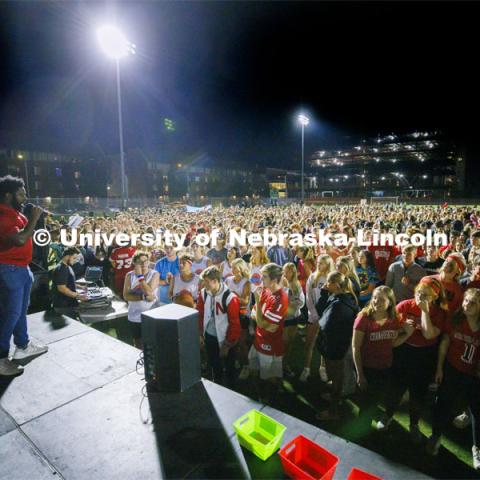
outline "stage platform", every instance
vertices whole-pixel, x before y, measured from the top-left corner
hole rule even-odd
[[[422,479],[427,477],[288,415],[205,380],[182,394],[151,394],[147,399],[143,394],[144,380],[135,371],[139,350],[69,318],[41,313],[28,315],[31,337],[50,346],[49,352],[27,366],[23,375],[10,381],[0,378],[0,480],[40,480],[52,478],[118,480],[141,480],[166,478],[285,478],[277,453],[264,463],[240,447],[231,424],[250,409],[257,408],[287,426],[283,445],[300,433],[322,445],[341,458],[334,479],[345,479],[353,465],[389,480]]]

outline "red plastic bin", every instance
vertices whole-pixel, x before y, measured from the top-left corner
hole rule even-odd
[[[279,453],[284,471],[290,478],[302,480],[332,480],[339,460],[339,458],[327,450],[302,435],[298,435],[280,450]]]
[[[369,473],[356,468],[353,468],[350,472],[348,477],[347,480],[383,480],[382,478]]]

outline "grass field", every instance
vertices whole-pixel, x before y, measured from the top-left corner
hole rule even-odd
[[[451,426],[444,436],[442,448],[438,457],[432,458],[426,454],[424,446],[414,446],[410,441],[408,433],[409,420],[405,405],[395,416],[395,420],[388,433],[382,434],[375,432],[372,428],[369,432],[359,431],[355,424],[358,410],[354,397],[345,401],[342,408],[344,415],[340,421],[333,423],[318,422],[315,417],[316,412],[327,407],[327,403],[320,398],[320,394],[327,391],[327,386],[319,380],[318,372],[319,357],[315,351],[309,381],[304,384],[298,381],[298,377],[283,380],[282,387],[272,406],[278,409],[345,439],[363,446],[388,458],[438,479],[467,479],[480,478],[480,475],[473,470],[471,462],[471,429],[458,430]],[[95,328],[128,343],[131,343],[128,324],[124,318],[114,321],[95,324]],[[303,367],[303,338],[298,334],[293,344],[291,364],[298,375]],[[426,441],[431,432],[429,413],[432,409],[427,405],[425,416],[420,425]],[[248,381],[238,382],[237,389],[241,393],[254,398],[254,386]],[[434,400],[429,398],[429,405]]]

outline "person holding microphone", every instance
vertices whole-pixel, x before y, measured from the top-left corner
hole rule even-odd
[[[29,221],[21,212],[27,197],[24,183],[21,178],[9,176],[0,178],[0,376],[13,376],[21,374],[23,370],[22,365],[47,352],[48,346],[35,345],[29,338],[27,324],[27,315],[33,278],[29,265],[32,259],[32,238],[36,224],[43,213],[43,209],[37,206],[32,207]],[[16,347],[12,359],[8,359],[10,344],[12,336]]]

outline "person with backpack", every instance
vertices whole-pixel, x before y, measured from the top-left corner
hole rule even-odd
[[[214,382],[231,387],[235,383],[235,346],[241,334],[240,313],[240,298],[223,283],[221,271],[215,266],[210,266],[203,271],[200,277],[204,285],[199,294],[196,308],[199,312],[200,344],[205,346],[208,366]]]
[[[352,338],[354,320],[358,312],[358,300],[353,292],[352,285],[348,277],[337,271],[328,274],[326,282],[322,289],[320,297],[316,305],[319,317],[319,323],[320,327],[317,339],[317,347],[324,358],[328,377],[332,382],[331,398],[329,408],[316,414],[318,420],[335,420],[339,418],[339,413],[338,409],[344,380],[345,364],[345,358],[350,347]]]

